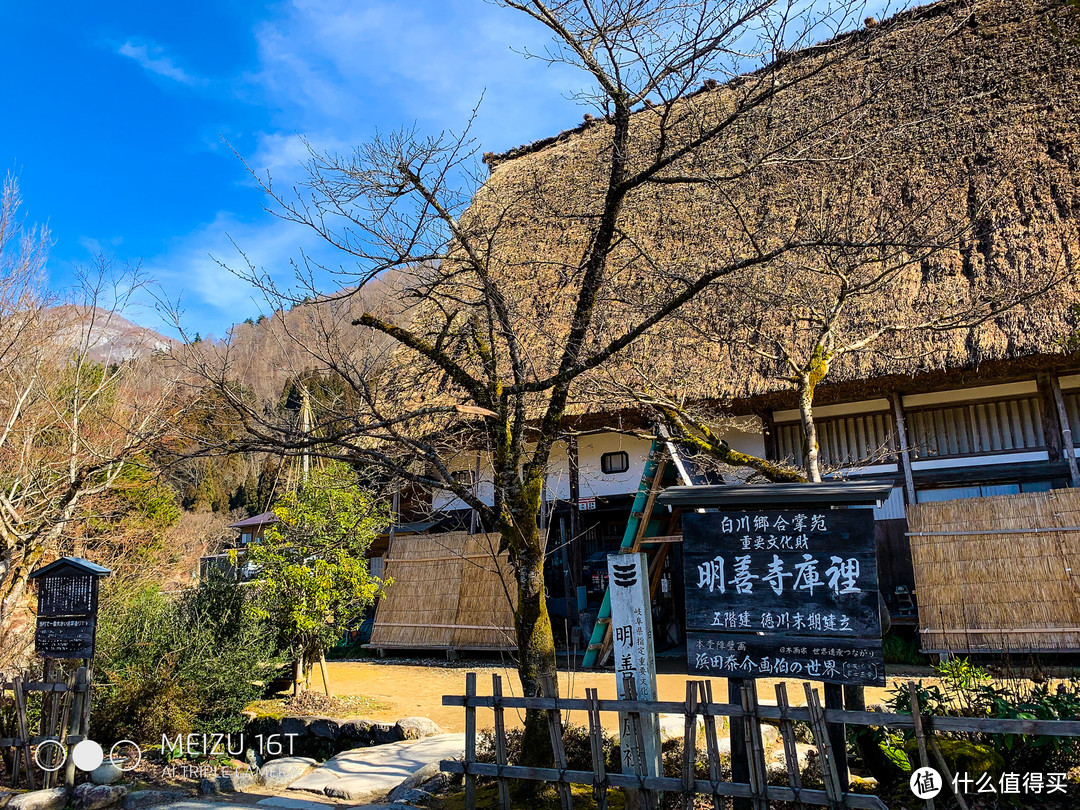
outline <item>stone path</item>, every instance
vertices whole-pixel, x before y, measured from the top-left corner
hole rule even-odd
[[[464,756],[465,734],[442,734],[415,741],[408,741],[346,751],[333,757],[314,770],[290,784],[288,790],[311,792],[337,799],[360,802],[381,798],[425,767],[442,760]]]

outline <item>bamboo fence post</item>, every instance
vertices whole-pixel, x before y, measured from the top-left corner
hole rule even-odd
[[[825,789],[831,808],[842,808],[843,793],[840,788],[839,780],[836,768],[835,759],[824,718],[824,713],[817,694],[807,681],[803,685],[815,741],[821,761]]]
[[[48,724],[45,736],[57,738],[58,743],[60,737],[59,720],[60,708],[63,701],[64,693],[51,691],[47,693],[50,698]],[[46,766],[51,769],[56,758],[56,747],[49,745],[46,754]],[[57,779],[56,772],[49,770],[44,777],[44,787],[54,787]],[[57,674],[54,668],[50,673],[50,684]],[[42,713],[44,721],[45,709],[43,704]]]
[[[719,795],[718,790],[722,775],[720,770],[718,737],[716,726],[716,720],[711,710],[712,698],[712,683],[708,680],[699,681],[700,701],[705,704],[701,709],[704,719],[706,743],[713,810],[722,810],[722,801]]]
[[[645,755],[644,738],[639,710],[627,710],[625,714],[635,746],[634,771],[639,783],[637,788],[625,789],[626,807],[636,809],[643,806],[646,810],[655,810],[657,804],[653,792],[646,783],[649,778]],[[636,686],[632,676],[627,673],[624,677],[624,695],[627,702],[635,702],[637,698]],[[625,753],[625,735],[620,733],[620,744]],[[626,758],[624,753],[623,759],[624,763]]]
[[[753,803],[756,810],[768,810],[767,791],[767,781],[763,742],[761,737],[760,720],[757,709],[756,680],[746,679],[741,690],[741,704],[744,712],[743,721],[748,760],[750,764],[750,782],[754,795]]]
[[[39,730],[39,736],[46,737],[51,733],[49,723],[50,708],[56,697],[54,692],[43,692],[38,726]],[[42,683],[48,683],[52,681],[55,664],[55,659],[45,659],[43,668]],[[51,766],[53,747],[49,745],[45,753],[45,767]],[[46,769],[42,775],[42,788],[48,788],[51,774]]]
[[[465,790],[465,804],[467,810],[476,810],[476,793],[475,776],[472,772],[472,766],[476,760],[476,708],[472,700],[476,695],[476,689],[477,677],[475,671],[466,674],[465,739],[465,774],[464,778]]]
[[[597,688],[586,688],[586,698],[589,704],[587,712],[589,724],[590,742],[593,764],[593,789],[597,810],[607,810],[608,805],[606,783],[606,770],[605,753],[603,747],[603,733],[600,715],[598,693]]]
[[[950,769],[932,734],[929,734],[927,738],[928,747],[936,762],[945,780],[949,785],[958,804],[961,810],[969,810],[969,806],[964,798]]]
[[[784,750],[786,768],[788,776],[789,784],[796,796],[796,804],[800,809],[804,806],[799,797],[802,789],[802,782],[793,723],[789,716],[790,704],[785,681],[776,684],[775,691],[777,702],[781,715],[779,726]]]
[[[565,773],[567,766],[563,741],[563,730],[561,718],[561,712],[558,706],[556,697],[556,707],[547,711],[549,733],[556,766],[559,772],[559,778],[557,789],[559,793],[562,810],[573,810],[572,788],[565,778]],[[556,695],[554,680],[550,677],[544,677],[545,691],[551,695]]]
[[[694,810],[697,725],[697,706],[698,684],[692,681],[687,681],[684,712],[683,771],[683,789],[682,804],[683,810]]]
[[[846,736],[846,724],[841,723],[826,723],[833,752],[840,787],[845,793],[848,789],[850,779],[848,770]],[[825,683],[823,687],[825,709],[845,710],[844,687],[839,684]]]
[[[22,677],[16,676],[13,680],[13,688],[16,710],[17,729],[20,737],[20,742],[23,754],[28,787],[31,791],[37,789],[33,773],[33,760],[30,745],[30,738],[25,697],[22,687]]]
[[[67,745],[72,716],[74,711],[75,689],[77,673],[73,671],[68,674],[65,693],[62,700],[61,714],[58,725],[58,736],[59,740],[66,750],[66,761],[71,762],[71,746]],[[65,771],[65,786],[67,784]]]
[[[498,778],[498,788],[499,802],[501,810],[510,810],[511,806],[508,781],[501,773],[502,767],[507,765],[506,736],[504,710],[502,703],[503,692],[501,674],[493,673],[492,678],[496,764],[500,767],[500,774]]]
[[[82,728],[82,720],[84,715],[83,704],[88,698],[89,694],[86,688],[87,680],[87,670],[85,666],[80,666],[77,671],[73,688],[68,730],[68,736],[78,736],[85,738]],[[75,774],[75,765],[69,753],[65,766],[65,787],[74,788]]]
[[[746,755],[745,726],[741,719],[737,722],[731,717],[729,723],[731,775],[732,782],[750,784],[750,764]],[[741,691],[745,680],[740,678],[728,678],[728,704],[741,705]],[[733,797],[732,802],[732,810],[751,810],[753,800],[741,797]]]
[[[916,685],[913,681],[908,681],[907,685],[911,703],[912,716],[914,724],[914,728],[918,746],[920,763],[920,767],[930,767],[925,734],[922,723],[921,708],[919,703]],[[926,810],[934,810],[935,804],[933,798],[925,798],[925,804]]]

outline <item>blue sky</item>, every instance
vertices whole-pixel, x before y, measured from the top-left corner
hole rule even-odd
[[[414,123],[429,133],[459,126],[483,92],[485,97],[477,130],[486,150],[501,150],[575,124],[584,112],[565,96],[581,81],[576,74],[522,59],[509,45],[542,45],[543,34],[522,17],[477,0],[296,0],[275,4],[196,0],[185,4],[60,2],[50,4],[0,3],[0,68],[4,122],[0,129],[0,168],[18,176],[28,219],[49,224],[55,242],[49,263],[50,283],[58,289],[71,283],[73,269],[100,251],[121,261],[140,261],[171,298],[181,296],[188,330],[222,335],[229,325],[261,311],[252,291],[213,261],[237,262],[230,237],[263,268],[287,279],[289,262],[312,237],[265,214],[262,199],[223,137],[257,168],[270,169],[280,182],[300,177],[298,132],[325,148],[341,151],[381,130]],[[149,308],[134,315],[147,326],[163,327]]]
[[[190,0],[184,4],[104,2],[17,3],[0,1],[0,101],[5,112],[0,127],[0,169],[18,176],[29,220],[48,223],[55,241],[49,265],[50,282],[58,290],[71,283],[74,269],[102,253],[121,262],[140,262],[170,300],[181,299],[186,331],[222,336],[230,325],[267,309],[251,288],[217,264],[240,264],[233,241],[261,268],[284,280],[290,278],[289,260],[317,244],[311,235],[265,213],[262,198],[224,138],[256,169],[270,170],[280,185],[302,178],[300,133],[321,149],[344,151],[375,133],[414,123],[427,134],[460,127],[482,94],[484,99],[475,131],[486,151],[498,151],[555,133],[578,122],[585,111],[568,97],[582,85],[582,74],[523,58],[510,47],[541,51],[548,38],[534,21],[481,0],[299,0],[268,4],[223,0]],[[150,308],[130,316],[155,329],[165,325]]]

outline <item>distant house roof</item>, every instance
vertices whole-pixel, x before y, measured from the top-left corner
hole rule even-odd
[[[278,517],[273,511],[269,511],[231,524],[227,528],[243,528],[256,527],[275,523],[279,521]]]
[[[83,573],[98,576],[111,576],[112,570],[78,557],[63,557],[29,574],[30,579],[57,572],[66,568],[71,568]]]

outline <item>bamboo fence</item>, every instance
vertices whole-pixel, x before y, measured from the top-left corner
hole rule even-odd
[[[385,562],[384,576],[393,580],[379,604],[369,646],[378,649],[509,650],[514,648],[513,614],[514,580],[506,555],[498,553],[498,535],[481,534],[471,535],[462,532],[433,535],[412,535],[393,538]]]
[[[920,633],[924,650],[940,652],[1039,652],[1080,650],[1080,489],[1062,489],[1048,492],[998,496],[911,505],[907,513],[919,609]]]

